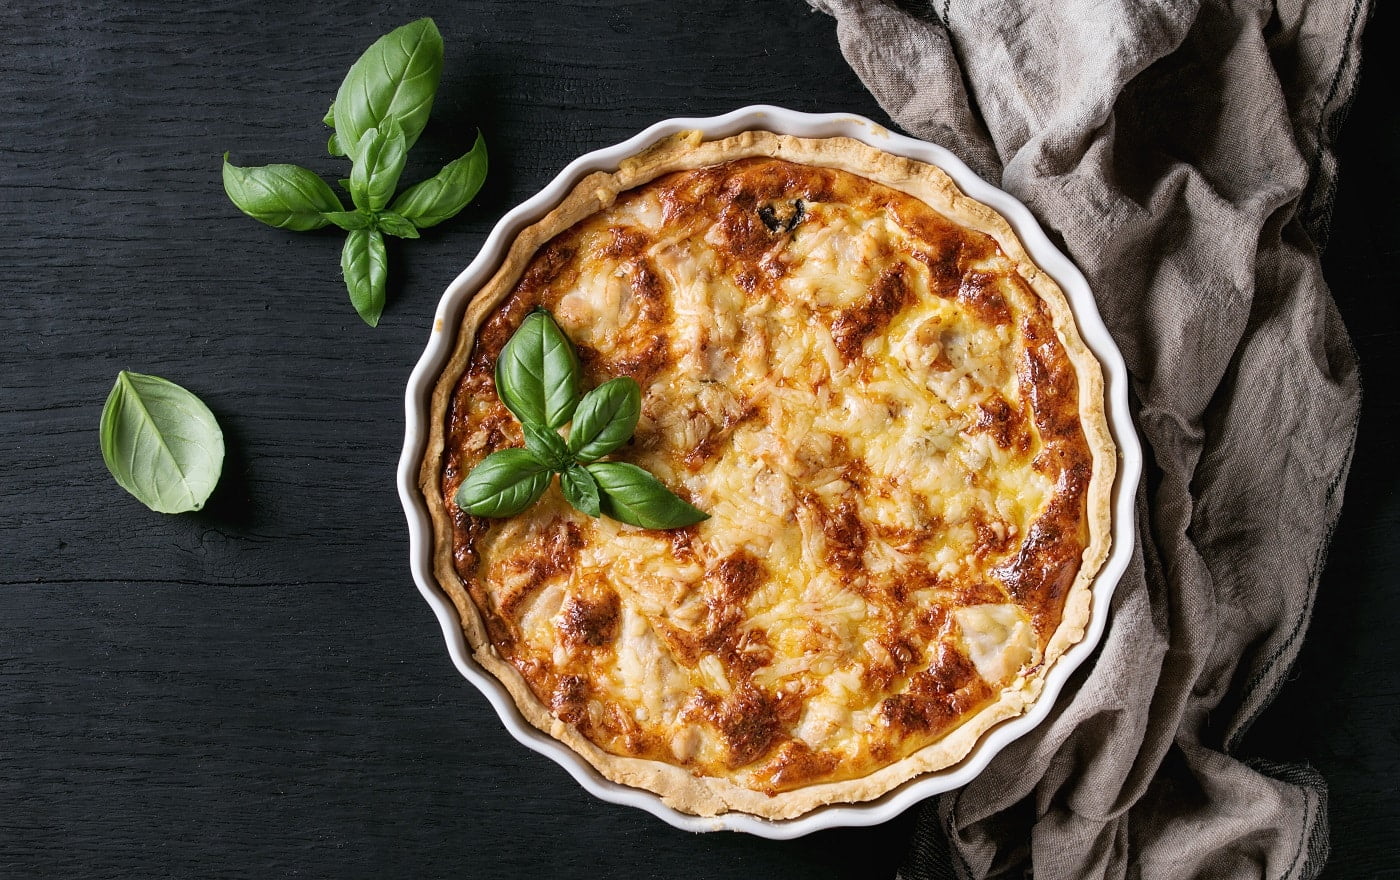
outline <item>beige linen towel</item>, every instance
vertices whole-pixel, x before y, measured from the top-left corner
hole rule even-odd
[[[1325,783],[1308,767],[1239,761],[1231,750],[1282,684],[1303,638],[1353,446],[1360,394],[1354,354],[1319,268],[1336,172],[1331,144],[1354,89],[1366,0],[1151,2],[1140,0],[810,0],[835,18],[844,55],[893,118],[911,133],[950,148],[982,175],[1022,199],[1083,270],[1132,375],[1134,413],[1148,457],[1137,509],[1138,546],[1112,604],[1109,629],[1097,656],[1078,672],[1040,728],[1009,747],[971,784],[923,805],[905,877],[1166,878],[1315,877],[1327,854]]]

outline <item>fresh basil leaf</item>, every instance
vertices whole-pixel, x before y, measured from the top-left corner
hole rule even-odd
[[[583,396],[574,415],[568,441],[568,449],[580,462],[591,462],[615,450],[631,438],[636,428],[641,410],[641,392],[638,383],[630,377],[619,377],[600,385]]]
[[[396,122],[387,119],[383,127],[366,131],[351,156],[353,163],[350,181],[350,192],[355,205],[362,210],[377,211],[385,207],[393,195],[406,160],[407,150],[402,132]]]
[[[540,460],[556,472],[561,471],[573,462],[563,439],[555,430],[527,423],[521,423],[526,443],[526,448]]]
[[[392,209],[410,220],[419,228],[431,227],[454,216],[468,204],[481,188],[487,174],[488,158],[484,140],[479,132],[471,152],[447,165],[434,177],[416,184],[405,191],[393,202]]]
[[[501,351],[495,370],[497,391],[503,403],[523,423],[554,429],[560,428],[571,419],[579,400],[578,380],[580,368],[574,347],[546,310],[537,310],[528,315]]]
[[[331,223],[344,230],[349,231],[371,228],[375,222],[373,217],[365,212],[357,211],[337,211],[327,213],[325,216]]]
[[[402,128],[407,148],[415,143],[427,122],[441,74],[443,62],[443,42],[437,27],[430,18],[423,18],[396,29],[373,43],[350,68],[335,97],[334,118],[340,144],[351,157],[359,154],[358,143],[369,129],[381,128],[386,120],[395,120]]]
[[[350,181],[347,177],[347,179],[341,179],[337,181],[342,190],[349,193],[351,185]]]
[[[324,214],[343,210],[343,206],[329,186],[312,171],[295,165],[280,164],[252,167],[242,167],[231,165],[225,152],[222,169],[222,179],[227,196],[243,213],[270,226],[297,231],[309,231],[323,227],[329,222]]]
[[[470,472],[455,494],[455,502],[460,509],[473,515],[487,517],[504,517],[518,514],[537,501],[550,484],[552,474],[549,468],[524,449],[515,448],[497,451],[489,455]]]
[[[586,466],[586,470],[596,479],[600,490],[602,512],[609,517],[631,525],[653,529],[670,529],[689,525],[708,519],[709,515],[691,505],[674,494],[652,475],[636,465],[622,462],[594,462]]]
[[[104,461],[118,484],[152,510],[168,514],[201,509],[219,480],[225,452],[223,434],[213,414],[199,398],[187,390],[161,377],[120,371],[104,406],[100,422],[100,444]]]
[[[349,232],[342,253],[341,268],[351,301],[360,317],[370,326],[376,326],[385,306],[387,273],[387,256],[382,234],[376,229],[358,229]]]
[[[566,500],[577,509],[590,516],[597,517],[601,515],[600,489],[596,480],[584,467],[575,464],[562,471],[560,475],[561,489]]]
[[[418,230],[413,223],[398,214],[391,211],[379,211],[374,218],[374,223],[379,230],[387,234],[406,239],[416,239],[420,237]]]
[[[343,157],[347,154],[341,146],[337,134],[333,131],[329,136],[327,144],[327,150],[330,155],[336,157]],[[335,128],[335,104],[333,100],[322,120],[325,125],[333,129]]]

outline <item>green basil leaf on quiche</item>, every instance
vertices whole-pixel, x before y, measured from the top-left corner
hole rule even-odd
[[[587,471],[595,478],[599,487],[602,513],[624,523],[648,529],[668,529],[686,526],[708,519],[708,515],[677,496],[664,486],[657,478],[638,466],[622,462],[595,462],[586,466]]]
[[[560,472],[561,491],[565,498],[573,507],[590,516],[597,517],[601,515],[601,498],[599,486],[593,475],[582,466],[575,464]]]
[[[573,460],[562,437],[555,430],[528,423],[521,423],[527,449],[555,472],[563,471]]]
[[[473,515],[485,517],[508,517],[522,512],[540,498],[552,480],[552,470],[525,449],[516,448],[497,451],[489,455],[472,470],[457,490],[454,499],[460,509]]]
[[[552,429],[559,429],[572,418],[579,400],[579,375],[581,370],[575,349],[547,311],[537,310],[528,315],[501,351],[495,370],[497,391],[503,403],[521,422]]]
[[[618,377],[598,386],[583,396],[574,414],[568,442],[569,451],[581,462],[591,462],[613,451],[628,441],[635,431],[641,412],[641,391],[637,382],[629,377]]]

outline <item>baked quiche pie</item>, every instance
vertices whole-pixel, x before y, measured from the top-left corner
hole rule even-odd
[[[613,172],[590,175],[547,217],[520,233],[499,271],[471,302],[432,400],[431,432],[419,482],[433,516],[435,575],[454,602],[477,661],[506,685],[527,720],[571,746],[608,779],[655,792],[676,809],[705,817],[734,810],[775,819],[797,816],[822,804],[875,799],[913,776],[961,761],[988,727],[1026,710],[1058,656],[1084,635],[1093,577],[1107,555],[1115,452],[1105,421],[1101,368],[1081,339],[1064,294],[1032,261],[1004,218],[960,192],[942,170],[843,138],[813,139],[749,132],[708,142],[695,133],[665,139]],[[682,529],[645,529],[580,513],[564,501],[556,481],[538,503],[514,517],[485,520],[458,509],[453,497],[470,470],[491,452],[523,445],[522,428],[498,397],[492,372],[501,349],[527,315],[546,308],[575,345],[587,388],[624,375],[640,384],[643,408],[634,438],[610,457],[643,467],[710,518]]]

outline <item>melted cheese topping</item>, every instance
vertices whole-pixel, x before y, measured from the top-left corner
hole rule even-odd
[[[767,792],[864,775],[940,738],[1036,667],[1087,542],[1083,496],[1091,459],[1078,420],[1074,373],[1041,303],[989,237],[956,226],[914,198],[847,173],[771,160],[745,160],[664,177],[625,195],[542,248],[509,298],[483,328],[452,405],[443,492],[457,523],[456,567],[488,624],[492,641],[555,716],[613,754],[656,759]],[[712,516],[700,525],[673,531],[643,530],[577,513],[553,487],[536,507],[508,521],[481,520],[457,512],[450,498],[471,466],[496,448],[522,445],[519,427],[494,394],[493,360],[522,318],[544,304],[579,348],[589,387],[625,373],[643,385],[643,414],[633,443],[612,457],[637,463]]]

